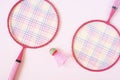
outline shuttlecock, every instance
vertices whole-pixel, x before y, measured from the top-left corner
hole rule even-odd
[[[55,59],[59,67],[60,66],[62,65],[66,62],[67,58],[63,53],[59,52],[58,52],[56,48],[52,48],[51,50],[50,48],[50,53],[53,57],[54,56]]]

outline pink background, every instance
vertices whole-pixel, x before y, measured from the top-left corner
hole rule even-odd
[[[27,49],[27,50],[24,56],[24,60],[17,77],[17,80],[120,80],[120,61],[114,66],[110,69],[106,71],[97,73],[88,71],[84,69],[77,64],[72,56],[71,46],[72,38],[74,34],[74,33],[80,25],[86,21],[93,19],[100,19],[107,20],[112,5],[114,0],[50,0],[57,8],[60,14],[61,22],[61,24],[60,29],[57,36],[54,40],[53,42],[52,42],[48,45],[42,48],[36,49]],[[18,0],[1,0],[0,3],[0,37],[1,35],[0,42],[1,46],[0,47],[0,80],[8,80],[8,78],[10,71],[17,56],[21,49],[21,46],[14,41],[10,36],[8,32],[7,25],[7,17],[9,12],[12,7],[17,1]],[[61,51],[62,52],[67,55],[70,56],[65,65],[58,67],[56,62],[54,58],[49,54],[49,49],[51,48],[54,47],[60,49]],[[112,21],[112,22],[120,31],[120,9],[118,9],[118,11],[115,15]]]

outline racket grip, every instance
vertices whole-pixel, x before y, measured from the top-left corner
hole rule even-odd
[[[16,60],[16,62],[15,62],[11,72],[10,73],[8,80],[15,80],[15,77],[17,73],[18,67],[19,69],[20,61]]]
[[[51,50],[50,48],[50,53],[53,57],[54,56],[55,59],[59,67],[60,66],[62,65],[66,62],[67,58],[64,54],[59,52],[54,48],[52,48]]]
[[[118,8],[120,4],[120,0],[115,0],[113,6],[113,8],[117,9]]]

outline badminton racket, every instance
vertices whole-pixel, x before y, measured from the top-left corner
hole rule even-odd
[[[46,0],[35,0],[37,1],[31,0],[20,0],[14,5],[9,14],[8,19],[8,29],[11,36],[15,41],[23,47],[21,51],[16,60],[12,70],[9,76],[9,80],[15,80],[15,77],[20,64],[21,63],[24,52],[26,49],[27,48],[34,48],[34,49],[43,47],[45,46],[52,41],[55,37],[58,31],[60,19],[59,20],[59,15],[57,10],[53,4],[50,1]]]
[[[114,65],[116,64],[120,57],[120,33],[117,28],[113,25],[112,26],[111,22],[110,22],[119,5],[120,5],[120,0],[115,0],[114,4],[113,4],[111,12],[109,17],[107,21],[101,20],[94,20],[88,21],[83,24],[78,28],[73,37],[72,44],[72,48],[73,56],[78,64],[84,68],[90,71],[97,72],[104,71],[110,68]]]

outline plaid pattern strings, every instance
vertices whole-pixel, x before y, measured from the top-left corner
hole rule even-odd
[[[73,49],[75,57],[78,61],[80,64],[89,69],[94,70],[101,70],[109,67],[110,66],[116,61],[120,54],[120,39],[119,35],[115,29],[109,25],[106,24],[102,22],[91,22],[93,23],[89,23],[83,26],[77,33],[74,39]]]
[[[58,18],[57,14],[52,6],[47,2],[43,0],[36,0],[38,1],[30,0],[26,0],[24,1],[23,1],[16,6],[13,10],[10,16],[9,21],[10,32],[11,32],[13,37],[19,42],[25,45],[29,46],[34,47],[38,46],[43,45],[52,39],[55,34],[56,31],[58,26]]]

